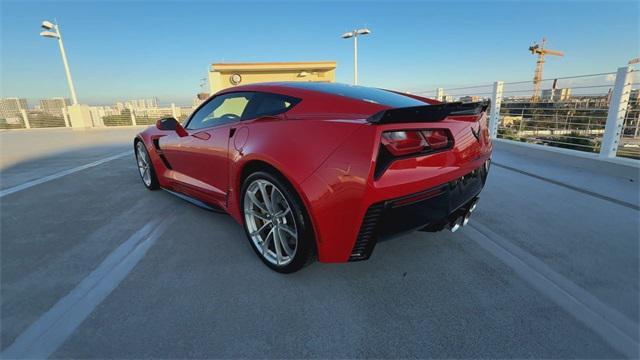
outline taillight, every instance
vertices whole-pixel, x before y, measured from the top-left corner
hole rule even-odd
[[[438,129],[436,130],[418,130],[396,131],[384,132],[382,135],[382,143],[393,156],[400,156],[445,149],[451,145],[451,139],[448,130]]]
[[[449,146],[450,140],[448,133],[444,130],[426,130],[421,132],[425,137],[430,148],[436,150],[447,148]]]
[[[382,135],[382,142],[394,156],[402,156],[423,151],[426,146],[428,146],[427,142],[419,131],[394,131],[392,132],[384,132]]]

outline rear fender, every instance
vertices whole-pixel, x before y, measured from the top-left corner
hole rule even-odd
[[[245,123],[248,133],[244,146],[236,146],[232,140],[229,146],[230,169],[229,173],[230,195],[228,199],[228,212],[241,224],[240,195],[243,169],[253,161],[261,161],[273,167],[285,177],[298,193],[309,211],[309,206],[306,195],[300,185],[320,166],[327,157],[359,127],[365,126],[361,123],[352,123],[346,122],[338,124],[327,120],[289,120],[272,118],[256,120]]]
[[[373,164],[377,146],[376,130],[375,126],[363,126],[354,133],[337,149],[323,163],[301,186],[308,199],[311,217],[317,229],[317,239],[318,259],[322,262],[344,262],[348,260],[359,230],[365,211],[374,200],[367,189],[370,185],[369,180],[373,173]]]

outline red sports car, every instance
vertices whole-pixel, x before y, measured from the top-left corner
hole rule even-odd
[[[322,262],[340,262],[366,260],[371,256],[377,241],[410,230],[438,231],[448,228],[454,231],[467,222],[486,180],[492,148],[486,120],[487,103],[443,103],[414,95],[380,89],[332,83],[284,82],[238,86],[220,91],[198,107],[183,124],[172,118],[159,119],[156,126],[143,131],[133,141],[140,175],[146,187],[152,189],[164,188],[225,211],[243,226],[252,247],[263,262],[274,270],[285,273],[296,271],[315,258]]]

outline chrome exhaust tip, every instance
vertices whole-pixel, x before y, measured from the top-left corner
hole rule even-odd
[[[465,215],[462,222],[462,226],[466,226],[468,223],[470,219],[471,214],[471,210],[469,210]]]
[[[477,207],[478,199],[476,198],[469,207],[468,212],[469,213],[473,212],[476,208]]]
[[[463,225],[463,218],[461,217],[459,217],[457,218],[449,224],[449,230],[453,233],[454,233],[460,229]]]

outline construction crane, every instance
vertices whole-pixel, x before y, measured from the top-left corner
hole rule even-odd
[[[541,84],[544,64],[545,60],[545,55],[561,56],[565,55],[561,51],[551,50],[545,48],[546,38],[543,38],[540,44],[535,43],[529,47],[529,51],[533,54],[538,56],[533,82],[534,87],[533,91],[532,102],[536,102],[539,101],[540,97]]]

